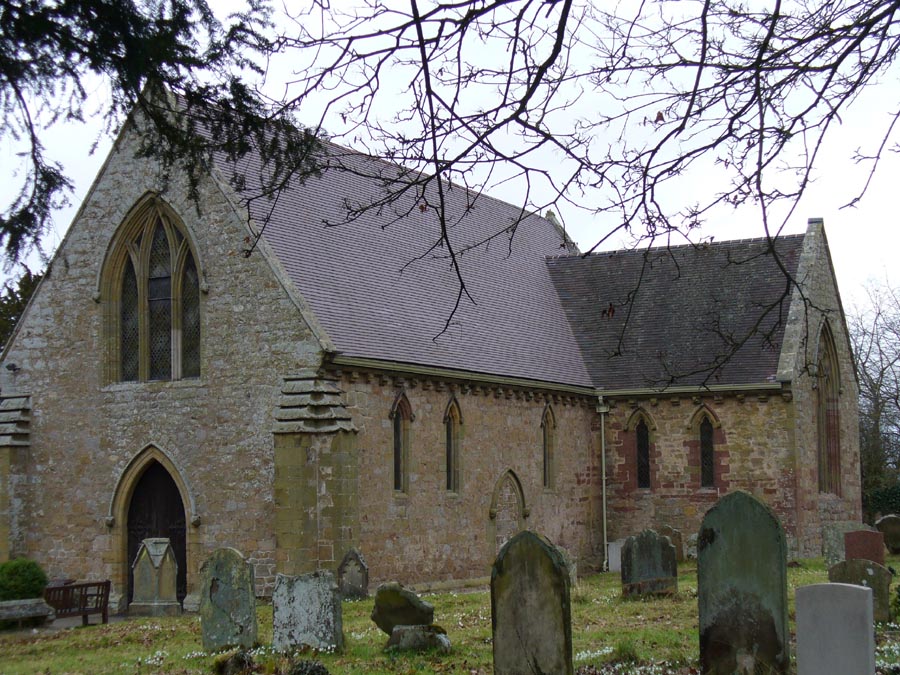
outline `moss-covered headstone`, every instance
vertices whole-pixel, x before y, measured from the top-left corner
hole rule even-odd
[[[624,597],[635,597],[647,595],[671,595],[677,592],[677,566],[675,549],[668,537],[662,536],[649,529],[627,539],[622,550],[621,567],[622,590]]]
[[[675,549],[675,555],[676,563],[680,563],[685,561],[685,556],[683,536],[681,531],[668,525],[662,525],[655,530],[662,536],[668,537]]]
[[[339,650],[343,647],[341,598],[333,573],[325,570],[299,576],[277,575],[272,599],[273,605],[273,648],[279,651],[288,651],[306,647],[328,650]]]
[[[731,675],[735,673],[759,673],[788,674],[790,667],[787,603],[786,540],[780,523],[768,507],[748,493],[737,491],[722,498],[704,517],[698,538],[698,585],[701,674],[706,675]]]
[[[863,559],[849,559],[831,566],[828,571],[829,582],[855,585],[871,588],[873,593],[873,604],[874,622],[890,622],[890,586],[893,576],[887,568],[872,561]]]
[[[257,640],[257,628],[254,574],[252,566],[246,562],[240,552],[232,548],[223,548],[215,550],[201,567],[201,589],[200,608],[203,648],[207,651],[217,651],[233,647],[252,648]]]
[[[520,675],[524,673],[542,673],[558,675],[572,675],[573,669],[569,575],[564,557],[548,540],[531,531],[522,531],[509,540],[501,549],[492,568],[491,593],[494,675]]]
[[[879,531],[883,533],[886,545],[891,554],[895,554],[900,553],[900,516],[894,514],[890,514],[880,518],[875,522],[875,526]]]

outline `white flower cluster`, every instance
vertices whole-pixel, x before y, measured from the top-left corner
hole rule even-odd
[[[589,650],[577,652],[573,658],[577,662],[587,661],[597,659],[611,654],[613,651],[613,647],[605,647],[595,650]]]
[[[142,659],[138,658],[138,666],[149,666],[160,667],[168,656],[167,652],[163,650],[158,650],[153,654]]]

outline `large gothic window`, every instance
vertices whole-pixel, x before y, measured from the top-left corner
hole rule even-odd
[[[112,331],[115,338],[114,360],[111,379],[115,381],[138,381],[171,380],[200,377],[200,279],[195,258],[185,234],[163,207],[153,199],[139,208],[118,236],[108,272],[108,290],[118,308],[117,315],[110,317],[117,330]]]
[[[827,324],[823,328],[820,335],[816,376],[817,455],[818,465],[818,481],[819,491],[841,495],[841,473],[839,403],[840,388],[838,362],[833,339]]]

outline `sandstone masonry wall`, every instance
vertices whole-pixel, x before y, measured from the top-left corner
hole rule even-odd
[[[200,186],[200,210],[179,186],[187,184],[176,176],[166,185],[153,163],[135,158],[127,133],[118,143],[63,242],[22,321],[3,362],[19,367],[14,375],[3,367],[2,393],[20,392],[32,395],[30,448],[24,449],[27,472],[13,475],[12,554],[34,557],[52,576],[113,578],[116,593],[124,592],[124,522],[108,522],[120,475],[141,451],[152,445],[172,461],[189,496],[185,504],[188,526],[188,592],[195,583],[200,564],[209,552],[220,546],[234,546],[255,564],[260,591],[274,584],[275,544],[273,525],[273,411],[278,403],[282,376],[320,362],[320,346],[261,250],[244,258],[248,229],[213,179],[204,179]],[[117,299],[97,296],[98,280],[109,240],[135,203],[148,191],[159,191],[191,232],[206,293],[201,293],[201,375],[198,379],[134,383],[106,382],[104,365],[116,338],[103,325],[105,305]]]

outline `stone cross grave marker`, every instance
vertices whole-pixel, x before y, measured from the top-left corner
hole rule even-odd
[[[880,532],[875,532],[863,530],[846,532],[844,536],[845,544],[845,560],[858,559],[870,560],[880,565],[884,565],[884,552],[885,548],[884,539],[884,535]]]
[[[884,534],[885,544],[890,552],[894,554],[900,553],[900,516],[889,514],[877,520],[875,526],[878,530]]]
[[[704,516],[698,538],[698,590],[701,672],[705,674],[759,673],[788,674],[790,667],[787,603],[786,540],[781,524],[767,506],[746,492],[736,491],[724,496]]]
[[[624,597],[634,597],[648,595],[671,595],[677,592],[677,569],[675,549],[668,538],[648,529],[627,539],[623,548],[621,569],[622,591]]]
[[[668,537],[670,541],[675,548],[675,555],[676,563],[680,563],[685,561],[685,553],[684,549],[683,536],[681,531],[668,525],[663,525],[656,530],[662,536]]]
[[[844,536],[846,532],[865,530],[872,531],[876,529],[858,521],[836,521],[827,523],[822,526],[822,552],[827,568],[845,559],[845,545]]]
[[[356,548],[351,548],[344,556],[337,570],[338,586],[343,598],[348,599],[362,599],[368,597],[368,586],[369,582],[368,567],[363,555]]]
[[[180,614],[181,610],[176,594],[177,566],[175,555],[168,538],[149,538],[143,540],[140,545],[132,567],[133,571],[133,599],[128,608],[128,614],[150,616],[170,616]]]
[[[525,673],[544,673],[558,675],[573,675],[573,665],[569,576],[563,556],[547,539],[531,531],[522,531],[509,540],[501,549],[492,567],[491,584],[491,596],[494,675],[521,675]]]
[[[341,596],[333,574],[329,571],[319,571],[309,574],[298,576],[277,575],[272,599],[273,605],[273,647],[279,651],[287,651],[307,646],[318,650],[343,649]]]
[[[875,675],[875,654],[872,593],[871,589],[842,583],[811,584],[796,589],[797,675]]]
[[[873,608],[874,622],[890,622],[890,585],[893,577],[888,569],[869,560],[857,559],[851,559],[839,563],[829,568],[828,577],[830,582],[856,585],[871,588],[873,595]]]
[[[252,566],[246,562],[240,552],[232,548],[221,548],[214,551],[201,567],[201,594],[200,611],[203,648],[209,652],[235,647],[252,648],[257,640],[257,628],[254,571]]]

